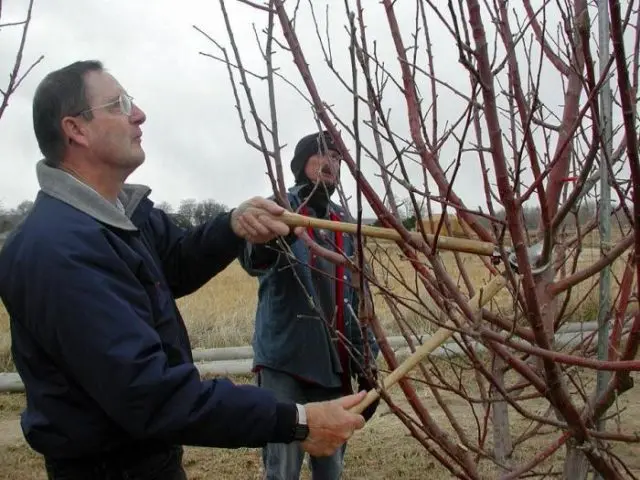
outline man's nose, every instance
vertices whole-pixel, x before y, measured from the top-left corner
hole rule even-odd
[[[146,115],[143,110],[134,103],[132,106],[132,110],[131,114],[130,119],[132,123],[140,125],[144,123],[146,120]]]

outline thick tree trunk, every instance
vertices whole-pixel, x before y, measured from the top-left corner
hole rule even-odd
[[[554,345],[554,325],[559,306],[558,297],[550,294],[547,288],[554,278],[556,273],[555,268],[550,268],[536,279],[536,291],[541,308],[545,332],[552,346]],[[564,465],[564,473],[563,478],[573,480],[585,480],[589,469],[589,463],[583,452],[579,449],[574,441],[568,441],[566,444],[566,453]],[[538,371],[544,375],[544,371],[541,359],[538,358],[536,364]],[[557,420],[564,421],[563,417],[558,411],[554,409]]]
[[[566,453],[564,465],[564,473],[563,478],[573,480],[586,480],[589,469],[589,462],[581,450],[577,448],[574,441],[568,441],[566,445]]]

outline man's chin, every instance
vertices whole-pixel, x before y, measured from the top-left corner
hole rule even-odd
[[[145,159],[146,159],[146,155],[143,149],[139,147],[139,150],[133,153],[131,160],[131,162],[136,168],[144,163]]]
[[[123,171],[125,171],[127,176],[131,175],[135,170],[143,164],[145,160],[145,156],[144,152],[138,152],[134,154],[127,158],[122,160],[119,164]]]

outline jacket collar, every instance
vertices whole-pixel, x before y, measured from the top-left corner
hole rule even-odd
[[[85,213],[100,222],[124,230],[134,231],[138,229],[131,221],[131,216],[141,201],[149,195],[151,190],[148,186],[133,184],[125,184],[118,196],[118,204],[116,205],[108,201],[89,186],[63,170],[47,165],[44,160],[40,160],[36,166],[37,177],[41,191]]]
[[[340,217],[343,218],[345,217],[345,213],[341,206],[334,202],[329,199],[328,204],[327,214],[326,216],[328,219],[330,212],[333,212]],[[296,184],[288,189],[289,193],[295,197],[297,204],[301,204],[304,200],[301,196],[301,191],[304,187],[304,185]],[[313,207],[308,206],[312,211]]]

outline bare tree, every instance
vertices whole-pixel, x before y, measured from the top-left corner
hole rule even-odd
[[[0,34],[4,31],[17,28],[21,28],[20,40],[13,65],[8,65],[10,70],[8,82],[6,86],[0,86],[0,118],[1,120],[10,103],[10,98],[16,91],[24,79],[28,74],[43,58],[42,56],[32,63],[28,68],[23,71],[22,66],[24,48],[26,44],[27,35],[32,16],[33,4],[33,0],[29,1],[25,20],[16,22],[5,22],[3,15],[3,2],[0,0]],[[0,203],[0,233],[12,229],[15,225],[15,217],[20,217],[24,215],[31,205],[29,201],[24,201],[12,212],[6,211]]]
[[[0,94],[2,97],[0,104],[0,120],[10,103],[10,98],[16,91],[24,79],[31,71],[44,57],[42,55],[36,60],[26,69],[22,69],[24,46],[25,48],[28,31],[32,16],[33,4],[33,0],[29,0],[26,16],[24,20],[16,22],[3,22],[3,15],[2,0],[0,0],[0,31],[8,29],[21,28],[21,33],[20,40],[13,66],[10,70],[8,83],[6,87],[0,88]]]
[[[616,403],[633,385],[631,373],[640,370],[637,354],[640,337],[640,315],[632,306],[640,279],[640,225],[634,213],[640,202],[636,110],[640,48],[640,9],[632,2],[608,1],[611,55],[600,66],[594,57],[602,46],[594,37],[595,6],[584,0],[564,2],[394,1],[329,3],[322,21],[317,14],[319,2],[239,2],[264,14],[264,28],[253,28],[264,65],[245,67],[224,0],[219,0],[228,35],[228,47],[204,33],[219,49],[209,56],[226,64],[245,140],[263,155],[275,197],[287,205],[281,161],[276,87],[293,89],[308,102],[310,118],[332,134],[357,185],[353,220],[358,223],[359,259],[331,258],[362,274],[371,288],[361,293],[369,299],[359,318],[363,329],[372,328],[389,371],[398,368],[398,359],[386,340],[389,330],[402,332],[412,350],[417,343],[416,326],[427,323],[453,331],[458,354],[444,363],[431,358],[419,363],[417,372],[399,381],[406,402],[398,404],[383,390],[381,394],[412,435],[436,459],[459,478],[479,478],[484,464],[505,478],[562,474],[564,478],[585,478],[590,468],[606,479],[632,475],[616,448],[619,443],[640,443],[639,434],[625,430],[624,415]],[[598,273],[612,269],[614,301],[605,313],[607,357],[598,359],[597,332],[568,340],[558,332],[581,315],[593,296]],[[440,249],[443,228],[455,215],[470,239],[494,246],[491,255],[477,255]],[[398,256],[376,243],[364,242],[360,222],[365,201],[384,226],[397,232]],[[600,172],[605,172],[615,202],[611,217],[618,233],[611,243],[597,240],[598,218],[601,209]],[[317,78],[333,77],[351,99],[350,112],[326,102]],[[606,138],[599,101],[601,89],[609,82],[614,86],[611,138]],[[336,48],[327,23],[344,7],[346,47]],[[400,198],[407,198],[420,235],[411,234],[400,221]],[[457,184],[472,177],[485,193],[481,205],[470,205],[468,192]],[[484,286],[502,277],[507,288],[490,302],[481,300]],[[312,18],[317,43],[301,42],[300,17]],[[380,295],[396,323],[383,322],[373,307],[372,294]],[[464,425],[447,400],[462,400],[473,423]],[[421,217],[441,213],[435,235],[426,235]],[[324,64],[309,65],[306,55],[311,47],[323,51]],[[436,400],[443,414],[438,419],[424,406],[427,395]],[[528,448],[539,435],[552,435],[543,450]],[[596,372],[609,372],[601,389],[591,388]],[[433,46],[435,41],[452,46],[438,61]],[[280,72],[292,59],[298,77]],[[616,430],[603,428],[605,418],[616,418]],[[379,171],[365,175],[365,162]],[[280,52],[280,67],[274,64],[274,52]],[[382,56],[382,50],[393,51],[392,58]],[[374,40],[368,22],[376,24]],[[379,177],[383,188],[372,186]],[[582,208],[595,202],[598,209]]]
[[[162,201],[156,205],[156,209],[157,208],[168,214],[172,214],[173,212],[173,207],[170,203],[166,201]]]
[[[207,199],[197,203],[194,214],[195,218],[196,224],[200,225],[208,221],[217,215],[224,212],[228,210],[228,207],[225,205],[212,199]]]

